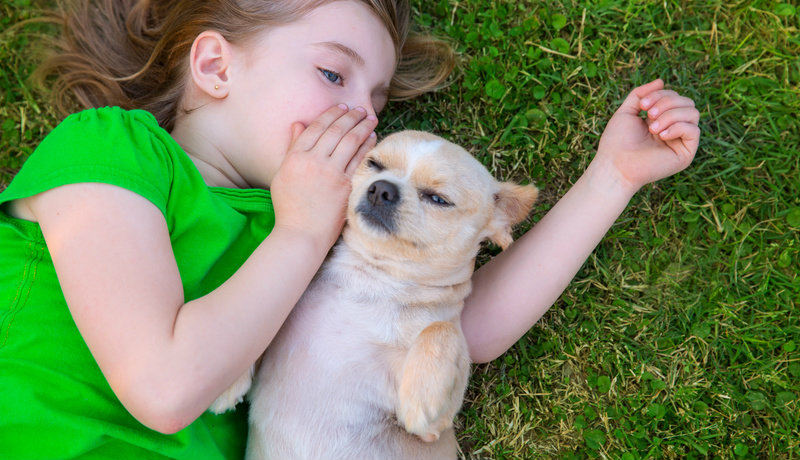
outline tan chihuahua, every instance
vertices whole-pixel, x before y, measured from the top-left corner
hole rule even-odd
[[[246,458],[253,459],[456,459],[457,447],[452,421],[460,408],[468,379],[470,359],[460,324],[462,305],[471,288],[471,278],[481,242],[488,239],[504,248],[512,242],[511,228],[527,216],[538,194],[535,187],[498,182],[464,149],[432,134],[407,130],[387,137],[370,152],[353,177],[347,219],[342,237],[262,358],[258,372],[250,390],[251,374],[245,375],[211,406],[217,413],[235,405],[249,389],[250,427]]]

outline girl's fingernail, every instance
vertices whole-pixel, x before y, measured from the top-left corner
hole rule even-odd
[[[658,132],[659,122],[655,121],[650,126],[651,131],[656,132]]]
[[[669,129],[667,129],[658,134],[662,137],[667,137],[669,133]]]
[[[376,121],[377,119],[378,118],[374,115],[369,115],[368,114],[367,119],[371,121]]]
[[[362,107],[358,107],[354,110],[360,111],[358,112],[366,113],[366,110]]]
[[[346,104],[340,103],[342,104],[338,104],[338,107],[343,110],[348,110],[348,106]]]
[[[656,117],[660,112],[658,108],[656,107],[654,107],[648,111],[648,115],[652,117]]]
[[[643,98],[641,101],[641,105],[644,106],[649,106],[650,104],[650,99],[648,98]]]

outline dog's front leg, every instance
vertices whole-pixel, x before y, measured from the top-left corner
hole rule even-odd
[[[241,402],[251,387],[256,364],[253,364],[246,373],[241,376],[222,394],[210,405],[209,410],[217,414],[220,414],[234,407]]]
[[[452,425],[453,418],[460,408],[468,379],[470,362],[466,342],[458,323],[441,321],[433,323],[421,332],[409,350],[399,377],[397,412],[398,419],[408,432],[416,435],[428,442],[436,441],[441,433]]]

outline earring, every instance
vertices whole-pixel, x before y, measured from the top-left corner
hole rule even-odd
[[[214,88],[216,90],[217,90],[221,87],[219,85],[215,85]]]

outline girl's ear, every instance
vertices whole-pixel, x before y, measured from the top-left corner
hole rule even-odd
[[[228,94],[229,88],[229,78],[231,59],[231,45],[222,35],[214,31],[204,31],[195,38],[190,53],[190,65],[192,80],[197,89],[211,97],[217,99],[225,98]]]
[[[512,227],[527,217],[538,196],[538,189],[532,185],[519,185],[508,182],[501,182],[499,190],[495,196],[495,204],[494,215],[489,225],[489,239],[505,250],[512,243]]]

